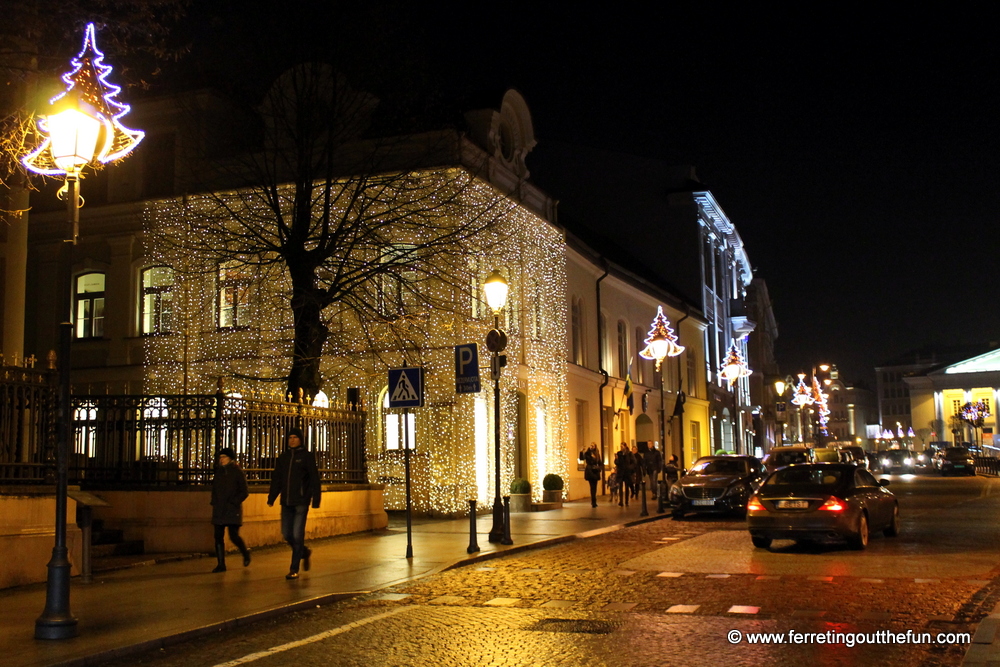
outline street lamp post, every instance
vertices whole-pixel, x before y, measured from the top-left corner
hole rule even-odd
[[[784,417],[786,413],[786,405],[784,401],[784,395],[788,384],[783,380],[779,379],[774,382],[776,400],[775,404],[776,410],[776,422],[778,426],[778,434],[777,443],[779,446],[784,444]]]
[[[501,496],[501,417],[500,384],[501,370],[506,364],[506,356],[501,354],[507,345],[507,336],[500,327],[500,313],[506,304],[509,286],[498,271],[494,271],[483,284],[486,300],[494,315],[494,328],[488,332],[486,340],[487,347],[491,352],[491,376],[494,382],[494,424],[495,446],[495,494],[493,506],[493,524],[487,540],[492,543],[512,544],[509,534],[509,517],[504,508]]]
[[[73,329],[72,248],[77,242],[81,201],[79,184],[84,167],[118,160],[128,154],[144,136],[141,131],[129,130],[118,121],[130,108],[114,99],[120,89],[106,80],[112,68],[103,63],[103,54],[96,47],[94,24],[86,26],[83,50],[71,61],[75,69],[62,77],[68,88],[50,101],[51,111],[39,118],[38,129],[43,141],[34,151],[22,159],[24,166],[38,174],[64,177],[64,185],[58,194],[67,202],[67,229],[60,255],[60,266],[66,277],[58,282],[65,288],[62,313],[67,317],[59,326],[59,394],[56,472],[55,543],[48,569],[45,608],[35,624],[35,637],[39,639],[64,639],[77,636],[77,620],[71,612],[69,599],[71,570],[67,545],[68,465],[72,441],[72,416],[70,374],[70,358]]]
[[[661,453],[665,458],[666,450],[665,433],[664,376],[662,369],[662,362],[668,356],[675,357],[681,354],[685,348],[677,343],[678,338],[670,327],[670,323],[662,311],[662,306],[658,306],[658,311],[652,323],[651,328],[645,341],[647,347],[639,352],[639,356],[648,360],[656,360],[655,370],[660,376],[660,431]],[[663,488],[658,489],[658,512],[663,513],[665,489],[666,483]],[[677,401],[683,404],[683,392],[679,391]],[[683,458],[683,443],[679,455]],[[683,422],[680,429],[683,438]],[[663,473],[661,465],[661,477]]]

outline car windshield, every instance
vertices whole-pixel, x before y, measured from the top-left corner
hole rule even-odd
[[[772,456],[771,460],[774,465],[782,466],[800,463],[809,463],[809,458],[806,452],[802,451],[794,451],[792,452],[772,452]]]
[[[963,447],[950,447],[945,450],[945,457],[950,458],[968,458],[970,454],[969,450]]]
[[[906,450],[890,450],[883,453],[885,456],[893,460],[902,460],[910,456],[910,452]]]
[[[747,465],[746,461],[735,459],[713,459],[698,462],[692,467],[688,474],[693,475],[704,475],[733,474],[742,475],[747,473]]]
[[[844,469],[822,466],[801,466],[784,468],[774,473],[766,482],[766,487],[771,488],[777,486],[837,486],[843,480]]]

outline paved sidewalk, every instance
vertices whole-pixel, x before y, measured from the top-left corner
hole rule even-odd
[[[71,591],[71,610],[79,620],[79,636],[70,640],[46,641],[33,639],[34,622],[45,606],[45,584],[0,591],[0,665],[7,667],[43,665],[87,665],[274,615],[382,588],[439,571],[508,553],[598,534],[643,521],[669,517],[669,513],[657,515],[655,503],[648,504],[649,516],[641,519],[639,502],[626,509],[611,504],[605,496],[596,510],[587,502],[566,503],[562,509],[511,515],[512,546],[493,545],[487,539],[493,516],[484,514],[477,521],[479,553],[468,555],[469,519],[413,521],[413,559],[405,559],[407,540],[405,525],[392,521],[387,531],[311,541],[313,569],[294,581],[285,581],[289,559],[288,547],[271,547],[255,550],[251,567],[243,568],[239,555],[229,555],[227,573],[211,574],[215,559],[202,558],[170,562],[95,574],[93,583],[84,585],[74,578]]]

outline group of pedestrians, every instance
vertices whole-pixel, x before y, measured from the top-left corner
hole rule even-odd
[[[669,481],[676,481],[679,467],[677,455],[673,455],[665,462],[660,451],[651,444],[647,444],[644,451],[640,452],[637,444],[630,447],[623,441],[614,459],[614,470],[608,479],[608,485],[612,492],[612,502],[617,497],[619,506],[629,506],[629,500],[638,497],[644,477],[648,479],[647,485],[655,501],[658,496],[658,482],[661,471]],[[597,482],[603,477],[604,463],[596,443],[591,443],[589,448],[579,454],[579,460],[585,463],[584,476],[590,486],[592,508],[597,506]]]
[[[290,428],[286,436],[286,447],[275,462],[266,505],[273,507],[275,500],[279,500],[282,536],[292,549],[291,565],[286,579],[298,579],[300,566],[306,571],[310,569],[312,552],[305,544],[305,526],[310,507],[319,509],[321,497],[321,483],[314,455],[303,446],[303,434],[300,428]],[[245,474],[238,464],[234,450],[229,447],[218,450],[211,497],[212,517],[217,565],[213,572],[226,572],[224,537],[227,530],[231,541],[241,552],[245,568],[251,564],[251,554],[239,532],[243,518],[242,505],[249,493]]]

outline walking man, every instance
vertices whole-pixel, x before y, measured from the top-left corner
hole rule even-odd
[[[267,505],[272,506],[280,494],[282,535],[292,548],[291,567],[285,579],[298,579],[300,564],[308,572],[311,566],[311,550],[304,545],[306,523],[309,507],[320,508],[321,484],[314,455],[303,447],[303,436],[300,428],[290,428],[287,434],[286,449],[278,458],[272,476]]]

